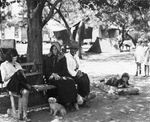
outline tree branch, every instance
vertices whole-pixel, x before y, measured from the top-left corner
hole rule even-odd
[[[54,11],[54,10],[58,3],[59,3],[63,0],[56,0],[54,4],[53,3],[50,11],[50,12],[43,22],[42,25],[42,27],[44,27],[48,21],[52,18]],[[50,0],[47,0],[48,3],[50,3]]]
[[[70,40],[73,40],[72,34],[71,33],[70,28],[66,20],[60,10],[55,7],[55,9],[58,13],[62,19],[65,24],[65,25],[67,29],[67,33],[69,34]],[[51,6],[53,5],[51,3],[47,3]]]
[[[144,17],[143,19],[141,8],[139,6],[139,12],[141,16],[142,21],[144,21]]]
[[[29,14],[31,15],[28,14],[29,18],[31,18],[31,19],[35,17],[38,12],[40,6],[40,2],[36,3],[32,3],[36,1],[27,0],[27,5],[29,8],[28,9],[28,13],[31,13]],[[31,6],[34,5],[36,6]],[[30,11],[30,12],[29,12],[29,11]]]
[[[45,4],[47,0],[41,0],[40,3],[41,3],[40,6],[40,12],[42,12]]]
[[[129,39],[130,37],[133,43],[135,47],[136,45],[136,41],[129,33],[125,31],[125,32],[127,35],[128,37],[129,35]]]

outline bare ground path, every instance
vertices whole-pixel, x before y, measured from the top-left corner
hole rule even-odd
[[[117,98],[113,98],[109,96],[105,93],[98,89],[91,86],[91,91],[95,91],[97,93],[97,97],[93,100],[87,103],[91,106],[88,108],[82,108],[81,106],[79,111],[76,111],[68,109],[67,110],[67,114],[63,117],[59,116],[57,117],[53,117],[48,113],[48,109],[46,109],[34,112],[30,112],[32,122],[49,122],[53,120],[54,121],[58,122],[58,120],[62,121],[63,122],[150,122],[150,77],[146,77],[140,76],[136,77],[134,76],[135,72],[135,65],[133,56],[133,52],[125,52],[121,53],[117,53],[113,54],[109,53],[95,54],[89,54],[85,55],[83,60],[81,61],[81,65],[84,72],[88,73],[91,81],[91,85],[94,81],[94,83],[98,83],[101,78],[105,76],[118,74],[120,75],[124,72],[128,72],[131,76],[130,80],[133,85],[134,83],[136,87],[140,88],[140,93],[139,95],[131,96],[120,96]],[[0,122],[17,122],[11,118],[6,117],[5,112],[6,114],[6,109],[10,106],[9,99],[0,95]]]

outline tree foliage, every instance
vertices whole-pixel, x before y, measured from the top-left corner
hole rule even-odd
[[[10,5],[16,2],[20,2],[20,0],[10,0],[12,1],[5,0],[1,0],[0,3],[0,7],[5,8],[5,7]]]
[[[125,36],[126,34],[131,37],[132,41],[133,39],[134,44],[136,44],[136,40],[135,40],[130,36],[128,32],[131,28],[139,31],[142,30],[146,31],[145,32],[149,31],[149,26],[150,26],[149,22],[150,16],[149,17],[150,0],[78,0],[83,10],[87,8],[92,9],[90,10],[95,11],[95,17],[96,17],[101,21],[100,25],[105,29],[111,25],[111,24],[119,26],[123,29],[121,29],[122,35],[122,44],[126,36]]]
[[[3,23],[3,27],[4,25],[7,26],[15,26],[21,23],[17,23],[19,22],[15,20],[17,19],[12,15],[12,13],[11,9],[10,9],[12,5],[16,3],[20,3],[22,1],[18,0],[1,0],[0,3],[0,23]]]
[[[98,12],[94,15],[97,17],[102,21],[108,21],[114,23],[114,21],[117,25],[121,25],[126,24],[129,26],[134,25],[140,25],[140,27],[145,28],[147,27],[147,23],[148,19],[147,20],[148,16],[147,13],[149,10],[150,4],[150,0],[79,0],[79,2],[83,8],[85,8],[89,7],[93,10],[97,11]]]

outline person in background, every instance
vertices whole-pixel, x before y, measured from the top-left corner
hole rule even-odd
[[[111,78],[104,83],[107,85],[114,86],[118,88],[128,88],[129,86],[129,81],[130,77],[128,73],[123,73],[121,77],[121,78],[118,79],[114,77],[112,78]]]
[[[65,55],[67,63],[67,66],[68,72],[70,75],[75,81],[77,85],[78,93],[78,94],[82,96],[84,100],[83,106],[87,106],[86,101],[95,97],[95,96],[90,94],[90,81],[88,75],[80,70],[79,59],[78,55],[76,55],[77,50],[78,52],[79,46],[77,42],[72,42],[70,46],[70,52],[66,53]]]
[[[64,104],[70,103],[74,105],[75,109],[79,110],[77,103],[77,91],[74,80],[70,77],[69,76],[67,69],[66,60],[65,56],[60,52],[60,47],[59,43],[55,42],[56,43],[53,43],[50,49],[50,53],[46,60],[44,68],[44,73],[46,80],[47,84],[50,84],[56,86],[56,89],[51,90],[47,91],[48,98],[49,97],[55,97],[59,103]]]
[[[135,76],[141,75],[141,65],[143,61],[144,56],[143,51],[142,40],[140,37],[137,42],[136,49],[135,50],[134,57],[136,65],[136,72]]]
[[[130,77],[128,73],[123,73],[120,79],[118,76],[119,75],[110,78],[107,80],[108,79],[103,79],[99,81],[102,83],[102,84],[110,86],[108,92],[107,89],[109,88],[105,87],[107,88],[102,90],[112,95],[116,95],[114,94],[121,95],[138,95],[139,93],[139,89],[135,87],[134,88],[134,84],[130,84],[129,81]]]
[[[144,70],[145,76],[144,74],[145,78],[147,76],[149,76],[149,71],[150,57],[150,49],[148,45],[148,41],[149,40],[145,39],[143,41],[143,47],[144,59],[143,60]]]
[[[29,117],[28,119],[27,116],[28,98],[29,94],[29,90],[33,89],[32,88],[28,83],[26,79],[23,74],[23,69],[19,63],[17,61],[18,53],[15,48],[8,50],[8,52],[6,54],[6,61],[2,63],[0,67],[2,80],[4,83],[4,88],[5,86],[7,90],[13,92],[18,93],[16,94],[21,95],[22,106],[23,112],[23,120],[28,121],[30,121]],[[18,118],[21,119],[20,116],[21,115],[18,115]],[[19,114],[20,114],[21,113],[17,113]]]

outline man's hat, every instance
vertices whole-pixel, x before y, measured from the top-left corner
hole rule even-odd
[[[78,50],[79,49],[79,45],[78,42],[71,42],[70,46],[69,47],[73,49],[77,49]]]

